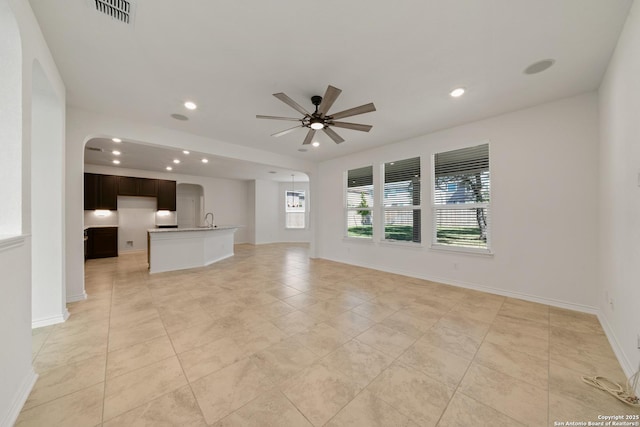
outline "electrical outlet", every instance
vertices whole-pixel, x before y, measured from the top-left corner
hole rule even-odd
[[[127,246],[132,247],[133,245],[133,241],[126,241]]]
[[[453,269],[456,270],[460,269],[459,268],[459,267],[458,263],[454,263],[453,265]]]

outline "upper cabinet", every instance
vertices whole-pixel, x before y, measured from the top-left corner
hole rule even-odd
[[[159,180],[153,179],[118,176],[118,195],[129,196],[135,196],[156,197],[158,192],[157,181]]]
[[[175,211],[176,209],[176,182],[172,181],[143,178],[130,177],[84,173],[84,210],[91,210],[103,209],[108,210],[117,210],[117,195],[130,196],[157,197],[157,209]]]
[[[161,180],[157,180],[158,185],[157,202],[157,210],[163,210],[176,211],[176,181]]]
[[[85,173],[84,178],[84,210],[95,210],[99,209],[110,210],[117,210],[117,188],[118,184],[116,176],[95,174]]]

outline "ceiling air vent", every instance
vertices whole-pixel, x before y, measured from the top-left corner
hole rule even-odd
[[[100,148],[90,147],[86,147],[86,150],[94,151],[99,152],[103,152],[104,150]]]
[[[114,19],[122,22],[128,24],[132,23],[133,19],[134,6],[132,2],[127,0],[87,0],[90,5],[95,6],[96,10],[109,16]]]

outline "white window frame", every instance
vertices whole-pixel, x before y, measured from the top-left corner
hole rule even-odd
[[[432,226],[431,249],[438,250],[476,254],[493,255],[492,244],[492,214],[491,210],[492,190],[491,179],[492,181],[491,168],[491,145],[489,141],[483,141],[478,143],[468,144],[460,147],[443,149],[432,153],[431,158],[431,204]],[[435,189],[436,183],[435,168],[436,170],[435,159],[436,154],[483,145],[488,145],[489,155],[489,169],[490,173],[489,178],[489,201],[481,203],[467,203],[435,204],[436,193]],[[486,248],[477,248],[443,244],[437,242],[437,230],[438,210],[467,210],[481,208],[486,209],[487,215],[486,242]]]
[[[288,189],[290,190],[285,190],[285,229],[290,230],[295,230],[306,229],[306,192],[303,190],[292,190]],[[303,222],[302,226],[298,227],[293,226],[289,226],[288,218],[290,213],[302,213]],[[303,202],[301,207],[289,207],[289,193],[302,194],[303,196]]]
[[[381,242],[392,244],[415,246],[422,246],[423,238],[422,222],[423,212],[422,207],[423,195],[422,166],[422,157],[418,155],[418,156],[409,157],[405,159],[401,159],[393,161],[383,162],[381,165],[381,183],[379,192],[379,196],[381,201],[380,205],[382,210],[381,219],[382,228],[381,237]],[[418,158],[418,163],[420,167],[420,173],[418,177],[420,184],[420,205],[396,206],[385,206],[385,199],[384,194],[386,181],[385,180],[385,169],[387,163],[393,163],[405,160],[408,160]],[[420,237],[420,242],[402,240],[388,239],[386,237],[386,220],[388,211],[409,211],[413,212],[417,210],[420,212],[420,221],[418,225],[420,229],[419,233]],[[416,226],[414,222],[413,227]]]
[[[378,204],[377,201],[376,189],[374,171],[374,166],[373,164],[349,169],[344,172],[343,181],[343,207],[344,211],[343,215],[344,225],[343,230],[345,239],[364,242],[372,242],[376,232],[375,211]],[[371,204],[365,209],[371,212],[371,219],[372,235],[368,237],[349,236],[349,224],[351,215],[355,212],[365,210],[361,207],[349,207],[348,202],[348,197],[349,185],[348,181],[349,177],[349,171],[365,168],[371,167],[372,179]]]

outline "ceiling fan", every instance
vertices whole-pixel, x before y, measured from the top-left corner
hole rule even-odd
[[[292,121],[299,121],[301,124],[289,129],[284,130],[273,134],[270,136],[278,137],[303,127],[310,128],[303,142],[303,145],[311,144],[317,130],[323,130],[337,145],[345,140],[330,127],[337,127],[356,130],[366,132],[370,131],[372,125],[367,125],[338,121],[335,120],[375,111],[376,111],[375,104],[371,103],[332,114],[327,113],[342,91],[339,89],[329,85],[323,97],[316,95],[311,97],[311,101],[315,108],[314,112],[310,113],[292,99],[283,93],[277,93],[272,95],[304,115],[302,118],[295,118],[272,116],[256,115],[256,118]]]

